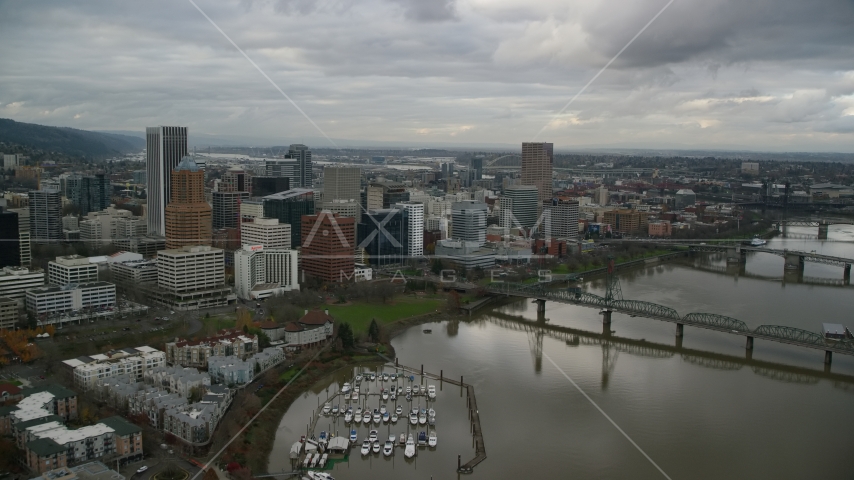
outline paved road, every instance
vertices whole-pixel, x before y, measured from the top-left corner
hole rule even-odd
[[[121,473],[129,480],[150,480],[155,475],[167,467],[169,462],[169,458],[147,458],[146,460],[126,466],[121,469]],[[186,460],[180,457],[172,457],[172,461],[179,467],[189,472],[190,478],[200,471],[200,469]],[[135,472],[143,465],[150,467],[144,472],[140,474]]]

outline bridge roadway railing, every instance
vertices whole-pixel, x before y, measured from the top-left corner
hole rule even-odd
[[[753,252],[768,253],[786,258],[788,256],[797,256],[802,257],[804,261],[843,267],[854,264],[854,259],[819,254],[811,252],[807,252],[794,250],[781,250],[768,248],[743,245],[729,244],[704,244],[682,243],[669,241],[663,242],[656,241],[652,243],[686,247],[695,252],[725,252],[733,248],[737,248],[743,251]]]
[[[690,313],[681,317],[675,309],[649,302],[633,300],[611,300],[590,293],[564,289],[547,289],[537,284],[524,285],[520,284],[503,283],[491,285],[487,288],[490,293],[552,301],[608,310],[633,316],[638,316],[759,339],[850,355],[854,355],[854,341],[828,341],[820,334],[792,327],[769,325],[763,325],[752,330],[743,321],[730,317],[709,313]]]

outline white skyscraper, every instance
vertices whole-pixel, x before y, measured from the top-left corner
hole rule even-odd
[[[148,230],[149,234],[161,236],[165,235],[165,209],[171,197],[171,172],[178,164],[182,158],[188,154],[187,137],[187,127],[177,127],[159,126],[146,128],[146,163],[147,185],[147,210]]]
[[[424,234],[424,204],[417,202],[408,201],[396,204],[395,207],[404,209],[407,213],[406,222],[407,220],[406,231],[408,239],[407,244],[407,251],[406,253],[409,258],[415,258],[423,256],[424,252],[424,246],[423,242]]]

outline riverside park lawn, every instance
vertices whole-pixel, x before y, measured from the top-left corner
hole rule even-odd
[[[323,308],[329,308],[329,313],[339,322],[348,322],[356,333],[367,332],[372,319],[376,319],[380,325],[386,325],[402,319],[433,312],[441,308],[446,302],[445,297],[434,296],[420,297],[398,296],[386,304],[362,302],[358,301],[347,305],[328,305]]]

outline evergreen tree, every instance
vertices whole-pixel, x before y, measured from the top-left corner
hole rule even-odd
[[[368,334],[373,342],[378,342],[380,335],[380,329],[375,319],[373,319],[369,327]]]
[[[339,326],[338,334],[338,338],[340,338],[342,343],[342,347],[346,350],[350,350],[354,348],[355,344],[355,340],[352,328],[349,324],[345,322]]]

